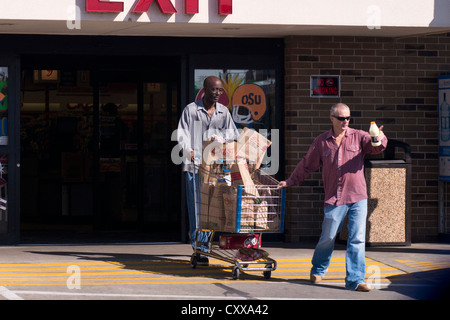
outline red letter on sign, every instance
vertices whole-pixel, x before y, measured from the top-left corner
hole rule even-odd
[[[227,15],[232,14],[232,0],[219,0],[218,7],[218,13],[221,15]]]
[[[199,13],[199,5],[198,0],[185,0],[185,13],[188,14],[195,14]]]
[[[86,11],[95,12],[123,12],[124,10],[124,6],[123,2],[114,2],[98,0],[86,0],[85,4],[86,8]]]
[[[158,6],[159,4],[160,10],[164,13],[176,13],[177,11],[173,5],[170,0],[157,0]],[[132,11],[132,12],[136,12],[140,13],[143,12],[147,12],[153,0],[139,0],[138,2]]]

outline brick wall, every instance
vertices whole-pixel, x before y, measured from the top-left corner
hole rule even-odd
[[[450,73],[450,33],[400,39],[367,37],[315,36],[290,36],[285,39],[285,111],[286,175],[290,174],[299,160],[303,157],[315,137],[330,128],[329,111],[332,104],[339,102],[347,103],[351,109],[352,119],[351,126],[357,129],[368,130],[370,121],[375,120],[379,125],[383,125],[387,137],[411,144],[412,158],[412,179],[411,228],[413,241],[422,241],[434,239],[439,233],[438,177],[438,131],[437,76],[441,74]],[[287,241],[295,242],[316,238],[320,235],[321,223],[323,215],[323,190],[320,172],[315,172],[301,186],[288,188],[286,227]],[[309,85],[310,75],[316,74],[333,74],[341,76],[341,97],[337,99],[331,98],[309,98]]]

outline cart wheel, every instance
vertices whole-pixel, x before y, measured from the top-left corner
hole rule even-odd
[[[270,279],[271,277],[271,271],[264,271],[263,274],[265,279]]]
[[[234,280],[235,280],[239,279],[240,273],[240,271],[238,267],[234,267],[232,272],[232,276]]]
[[[191,257],[190,264],[193,269],[195,269],[197,265],[197,258],[195,252]]]

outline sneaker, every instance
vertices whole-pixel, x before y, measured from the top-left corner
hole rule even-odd
[[[317,275],[311,274],[310,275],[310,280],[313,284],[317,284],[321,282],[322,278],[322,277]]]
[[[366,292],[367,292],[371,291],[371,288],[365,283],[361,283],[356,287],[355,291]]]

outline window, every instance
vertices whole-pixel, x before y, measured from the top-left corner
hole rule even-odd
[[[222,80],[225,91],[219,101],[228,108],[238,129],[242,129],[246,127],[254,129],[272,141],[272,145],[268,150],[262,163],[262,167],[271,168],[274,175],[278,172],[279,164],[279,135],[278,126],[276,120],[277,113],[281,111],[276,104],[276,73],[275,69],[196,69],[194,72],[195,100],[199,100],[203,95],[203,80],[209,76],[216,76]]]

